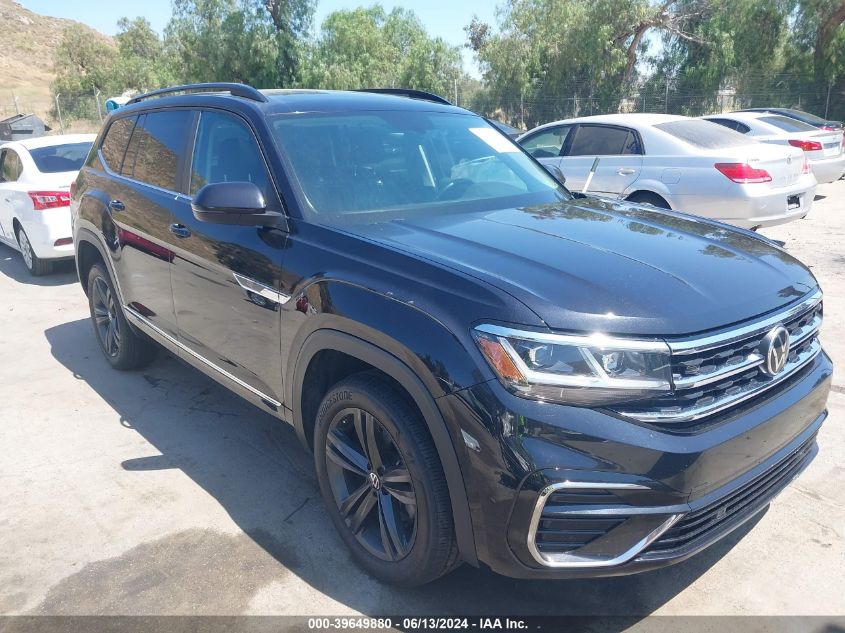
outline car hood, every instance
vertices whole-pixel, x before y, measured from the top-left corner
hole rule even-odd
[[[349,229],[361,236],[434,261],[492,283],[525,303],[552,329],[666,336],[696,333],[732,324],[778,309],[818,287],[808,268],[770,242],[720,223],[621,202],[589,197],[556,204],[473,213],[404,218]]]

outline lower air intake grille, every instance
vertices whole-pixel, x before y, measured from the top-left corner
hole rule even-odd
[[[786,458],[742,487],[728,495],[702,508],[686,514],[650,546],[646,552],[666,554],[685,547],[697,541],[706,539],[712,534],[718,531],[728,522],[740,515],[750,516],[762,508],[775,496],[783,490],[804,465],[815,443],[815,434]]]

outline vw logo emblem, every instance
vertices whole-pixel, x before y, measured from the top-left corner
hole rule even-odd
[[[790,346],[789,333],[787,329],[781,325],[779,325],[769,332],[764,338],[761,344],[760,351],[763,356],[763,363],[762,368],[763,372],[770,376],[774,376],[782,371],[786,363],[789,353]]]
[[[375,472],[370,472],[368,476],[370,483],[374,490],[379,490],[381,486],[381,482],[378,476]]]

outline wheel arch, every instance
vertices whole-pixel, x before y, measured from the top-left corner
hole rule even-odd
[[[105,248],[93,232],[84,228],[79,228],[74,238],[75,250],[75,261],[78,277],[86,296],[88,291],[87,286],[88,273],[93,265],[98,262],[104,265],[111,278],[122,304],[123,298],[117,277],[113,269],[111,259],[107,257]]]
[[[329,352],[338,353],[383,373],[397,383],[420,412],[432,437],[446,477],[449,492],[457,543],[462,559],[473,565],[478,565],[468,498],[458,455],[442,414],[425,383],[407,364],[388,351],[352,335],[334,329],[318,329],[311,333],[300,348],[294,368],[291,383],[292,398],[290,402],[294,426],[299,437],[308,450],[312,450],[313,422],[305,420],[303,397],[309,369],[319,354]]]

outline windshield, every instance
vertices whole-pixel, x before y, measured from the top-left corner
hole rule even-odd
[[[754,142],[741,134],[712,121],[692,119],[688,120],[679,120],[658,124],[653,126],[688,144],[700,149],[719,149],[747,145]]]
[[[348,113],[279,115],[272,122],[273,133],[299,184],[307,212],[317,221],[334,222],[352,216],[368,216],[365,221],[378,221],[390,211],[431,215],[438,212],[477,211],[554,202],[571,196],[544,169],[523,153],[514,142],[479,117],[460,114],[406,111],[366,111]]]
[[[92,145],[91,141],[78,143],[55,145],[30,149],[29,152],[38,170],[43,173],[55,173],[71,171],[78,171],[82,166]]]

